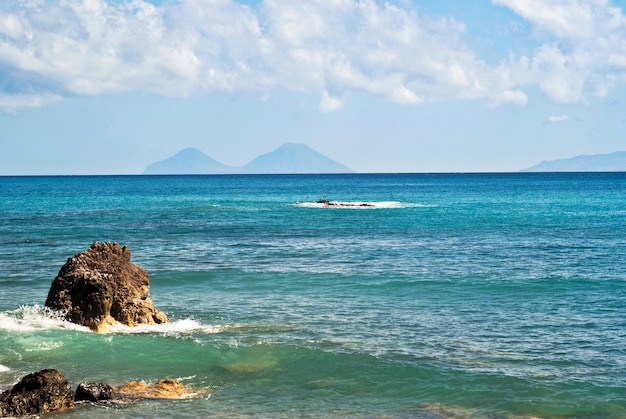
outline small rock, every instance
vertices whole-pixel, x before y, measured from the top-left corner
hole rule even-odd
[[[10,389],[0,394],[0,416],[4,417],[9,416],[21,416],[41,414],[72,408],[74,405],[74,393],[71,389],[68,381],[60,371],[53,369],[44,369],[24,376],[19,382]]]
[[[105,383],[95,383],[83,382],[78,385],[75,396],[75,401],[87,401],[96,402],[110,400],[114,399],[114,391],[113,387]]]

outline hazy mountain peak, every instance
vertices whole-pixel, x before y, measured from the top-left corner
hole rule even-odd
[[[194,174],[217,173],[226,173],[231,172],[233,168],[225,165],[211,158],[201,151],[195,148],[185,148],[169,158],[149,165],[144,172],[144,174]]]
[[[523,172],[570,172],[617,171],[626,171],[626,152],[622,151],[618,151],[614,153],[590,155],[581,155],[566,159],[553,160],[549,161],[544,161],[539,164],[523,170]]]
[[[285,143],[273,151],[259,156],[242,167],[233,167],[225,165],[215,160],[196,148],[185,148],[169,158],[152,164],[147,167],[143,174],[222,174],[229,173],[252,174],[285,174],[308,173],[353,173],[352,169],[328,158],[304,144],[298,143]]]
[[[262,155],[253,160],[241,168],[244,173],[347,173],[354,172],[349,168],[328,158],[304,144],[298,143],[287,143],[282,145],[273,151]]]

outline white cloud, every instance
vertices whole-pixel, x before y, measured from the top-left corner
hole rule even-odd
[[[104,0],[62,1],[43,0],[31,1],[5,0],[10,3],[0,11],[0,32],[8,36],[0,37],[0,64],[9,70],[14,85],[30,84],[36,78],[36,88],[44,94],[69,95],[93,95],[129,91],[141,91],[170,96],[182,96],[219,90],[265,90],[276,87],[297,91],[320,93],[322,100],[321,108],[326,111],[340,109],[346,93],[359,91],[402,103],[485,96],[488,89],[488,68],[463,43],[464,25],[451,19],[433,19],[418,15],[414,9],[368,0],[315,0],[304,2],[285,0],[266,0],[255,10],[232,0],[209,2],[199,0],[165,3],[158,7],[141,0],[110,4]]]
[[[393,91],[391,96],[395,102],[406,104],[418,104],[422,101],[417,95],[417,94],[412,91],[404,86],[400,86]]]
[[[543,30],[548,31],[560,38],[583,38],[588,37],[594,33],[594,18],[596,9],[600,9],[606,7],[607,1],[603,0],[492,0],[493,4],[507,6],[519,15]]]
[[[564,122],[570,120],[570,117],[567,115],[553,115],[548,118],[548,122],[555,123],[560,122]]]
[[[329,113],[337,111],[343,108],[345,104],[345,100],[343,98],[330,96],[328,92],[324,91],[322,94],[322,98],[319,105],[320,110],[325,113]]]
[[[0,94],[0,109],[3,109],[8,112],[13,112],[21,108],[30,107],[41,107],[61,100],[61,97],[49,94]]]
[[[528,98],[526,94],[519,90],[505,90],[492,98],[488,104],[492,107],[496,107],[505,104],[512,104],[520,106],[527,106]]]
[[[626,70],[626,55],[611,53],[608,58],[608,63],[609,65],[618,69],[622,69]]]
[[[0,17],[0,33],[8,36],[14,39],[20,39],[24,34],[24,29],[20,20],[16,15],[12,14],[8,14]]]
[[[352,92],[366,93],[391,101],[408,104],[454,99],[483,98],[492,106],[508,103],[524,106],[529,101],[522,89],[535,85],[556,101],[574,103],[589,94],[604,95],[616,85],[626,82],[626,18],[606,0],[492,0],[494,4],[508,7],[548,36],[548,40],[529,57],[512,55],[497,66],[489,66],[466,45],[464,24],[451,18],[432,18],[421,14],[408,2],[384,2],[372,0],[264,0],[258,7],[252,8],[232,0],[192,0],[165,2],[156,6],[144,0],[132,0],[114,3],[103,0],[3,0],[0,17],[0,76],[5,79],[0,88],[8,95],[43,96],[91,95],[136,91],[168,96],[184,96],[220,90],[255,90],[263,92],[276,88],[320,94],[320,109],[326,112],[340,110]],[[25,104],[46,102],[23,100]]]
[[[544,93],[557,102],[566,103],[577,103],[591,95],[602,97],[618,85],[626,82],[626,20],[621,9],[615,7],[607,0],[491,0],[494,4],[506,6],[534,25],[537,31],[547,36],[545,43],[536,49],[531,57],[522,57],[510,60],[502,65],[512,83],[519,86],[528,85],[538,85]]]

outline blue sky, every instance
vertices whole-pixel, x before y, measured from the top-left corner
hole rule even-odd
[[[626,150],[626,1],[592,0],[400,0],[390,1],[360,0],[248,0],[73,0],[3,0],[0,4],[0,175],[71,174],[134,174],[186,147],[196,147],[224,164],[238,166],[287,142],[303,143],[359,172],[462,172],[517,171],[545,160]]]

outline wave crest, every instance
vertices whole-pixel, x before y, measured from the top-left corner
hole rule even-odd
[[[58,312],[44,306],[36,305],[31,306],[22,306],[17,309],[11,311],[0,313],[0,330],[5,330],[15,332],[25,332],[48,329],[66,329],[89,332],[89,328],[78,325],[63,319],[63,313]]]
[[[55,329],[61,329],[81,331],[92,333],[89,328],[64,320],[63,313],[55,311],[47,307],[38,305],[31,306],[22,306],[17,309],[5,312],[0,312],[0,330],[12,332],[26,332]],[[212,334],[221,332],[224,328],[220,326],[204,325],[192,319],[185,319],[157,325],[140,325],[133,327],[127,326],[120,323],[111,326],[105,333],[124,334],[135,334],[158,333],[164,334],[197,333]]]
[[[204,325],[192,319],[183,319],[181,320],[173,321],[170,323],[166,323],[155,325],[146,325],[129,326],[118,323],[112,326],[106,331],[107,333],[122,334],[143,334],[156,333],[168,335],[172,335],[190,333],[214,334],[222,331],[224,327],[217,325]]]

